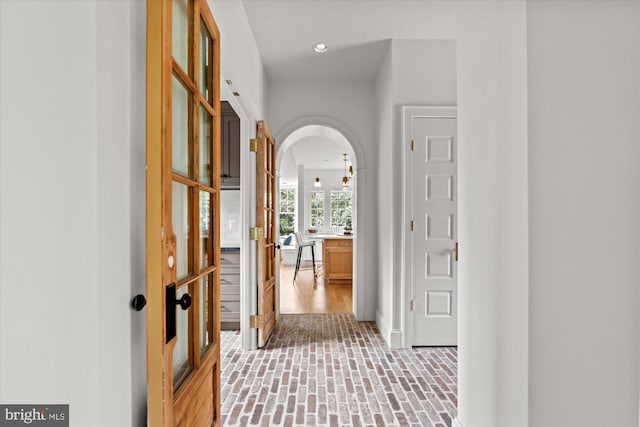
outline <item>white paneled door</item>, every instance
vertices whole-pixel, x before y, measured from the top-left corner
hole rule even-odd
[[[411,229],[411,286],[412,346],[457,346],[457,202],[456,123],[455,108],[446,108],[436,115],[414,113],[404,116],[411,140],[409,199],[412,219]]]

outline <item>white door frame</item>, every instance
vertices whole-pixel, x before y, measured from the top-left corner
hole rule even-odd
[[[413,236],[410,230],[410,226],[412,218],[412,205],[413,195],[410,191],[412,179],[411,156],[411,142],[412,138],[411,121],[413,117],[430,118],[457,118],[457,107],[453,106],[402,106],[402,147],[403,151],[402,160],[402,170],[404,170],[401,195],[402,199],[401,205],[403,210],[402,217],[401,250],[401,270],[403,277],[401,284],[402,300],[401,309],[402,328],[403,334],[402,347],[410,349],[413,345],[413,334],[412,313],[410,308],[413,286],[413,273],[412,252]],[[454,183],[457,187],[457,178]]]
[[[249,227],[255,224],[256,216],[255,175],[255,156],[250,156],[249,145],[249,139],[255,136],[255,120],[251,121],[250,116],[256,117],[255,108],[240,97],[235,96],[232,92],[248,93],[237,87],[229,71],[221,63],[221,99],[229,102],[240,119],[240,201],[241,234],[240,253],[240,324],[241,346],[242,350],[252,350],[257,348],[257,329],[250,329],[249,316],[257,313],[256,258],[256,243],[249,240]]]

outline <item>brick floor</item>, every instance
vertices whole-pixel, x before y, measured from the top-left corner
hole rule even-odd
[[[457,396],[457,349],[453,347],[390,350],[381,336],[374,322],[357,322],[352,314],[305,314],[301,315],[281,315],[279,323],[265,350],[243,352],[240,348],[240,337],[238,331],[222,331],[221,409],[223,425],[232,426],[256,425],[265,426],[312,426],[316,425],[345,426],[416,426],[449,427],[456,414]]]

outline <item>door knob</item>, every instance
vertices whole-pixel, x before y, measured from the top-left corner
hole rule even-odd
[[[183,309],[181,310],[186,310],[191,306],[192,300],[191,296],[188,294],[184,294],[180,299],[176,300],[176,305],[178,305]]]
[[[141,294],[137,294],[132,300],[131,304],[132,308],[136,311],[141,311],[145,307],[147,302],[145,297]]]

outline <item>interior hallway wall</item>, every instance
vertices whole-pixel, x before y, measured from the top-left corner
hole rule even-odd
[[[358,183],[364,179],[369,181],[366,194],[358,192],[358,211],[362,213],[359,218],[357,234],[366,237],[369,242],[365,247],[355,249],[364,251],[364,255],[361,259],[365,276],[357,279],[366,287],[358,290],[358,320],[374,320],[377,300],[377,279],[375,235],[376,227],[376,195],[375,179],[377,159],[373,81],[362,81],[290,82],[270,81],[267,94],[270,125],[275,136],[279,135],[285,127],[298,120],[308,117],[327,117],[345,125],[357,138],[363,149],[365,157],[366,172],[359,159],[358,166]]]
[[[529,76],[530,254],[530,410],[529,425],[549,427],[576,425],[588,427],[607,426],[635,427],[639,425],[638,412],[640,365],[640,170],[637,163],[640,158],[640,1],[546,2],[529,1],[527,10]]]
[[[266,107],[266,79],[262,62],[242,1],[216,0],[208,0],[208,4],[212,12],[221,34],[221,74],[223,79],[221,84],[226,84],[225,79],[232,79],[234,90],[237,89],[240,94],[242,104],[248,114],[255,115],[255,120],[266,120],[269,125]]]
[[[457,427],[518,427],[527,425],[528,373],[528,239],[527,176],[526,3],[522,1],[467,2],[458,7],[457,18],[458,167],[459,213],[459,317],[458,416],[456,422]]]
[[[2,236],[0,256],[0,398],[3,403],[68,403],[74,424],[90,426],[135,425],[132,390],[132,314],[130,304],[133,272],[132,213],[132,141],[134,130],[131,93],[132,77],[132,19],[130,2],[98,2],[2,1],[0,32],[1,151],[0,232]]]
[[[387,43],[386,51],[376,75],[375,86],[377,142],[378,159],[376,176],[377,194],[376,206],[377,210],[377,227],[376,231],[377,241],[378,295],[376,313],[376,322],[380,331],[387,343],[391,342],[392,323],[394,270],[393,265],[394,238],[393,227],[388,226],[393,223],[394,208],[391,202],[393,198],[393,172],[391,164],[393,158],[392,105],[392,56],[393,54],[390,39]]]
[[[392,40],[392,118],[393,132],[392,155],[387,161],[391,161],[393,187],[397,190],[392,192],[394,201],[390,205],[393,210],[394,247],[392,261],[394,266],[393,285],[393,315],[392,320],[393,330],[399,331],[398,339],[402,338],[402,333],[406,331],[404,324],[404,315],[406,308],[403,292],[410,292],[409,282],[404,282],[407,286],[403,291],[402,284],[404,280],[403,260],[410,255],[404,252],[402,235],[406,236],[407,230],[403,229],[402,224],[404,205],[404,197],[402,191],[405,171],[404,156],[409,147],[404,144],[402,133],[402,106],[409,105],[436,106],[457,106],[456,79],[456,44],[454,40],[396,40]],[[392,342],[393,346],[404,345],[400,342]]]

